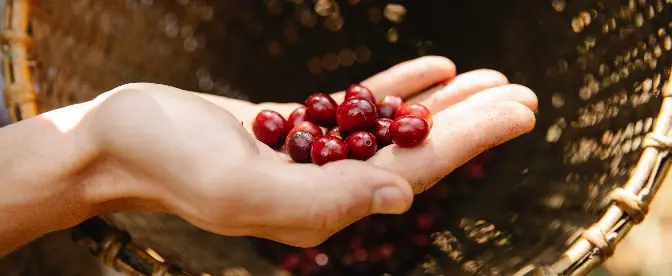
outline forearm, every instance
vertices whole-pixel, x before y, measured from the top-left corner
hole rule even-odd
[[[0,129],[0,189],[0,257],[33,239],[52,231],[69,227],[81,222],[93,213],[93,204],[87,197],[87,190],[81,187],[82,173],[96,157],[97,152],[94,144],[79,124],[86,115],[87,105],[76,105],[44,114]]]

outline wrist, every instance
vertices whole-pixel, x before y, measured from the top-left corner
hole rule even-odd
[[[100,106],[106,104],[105,100],[116,91],[112,91],[104,94],[93,100],[82,104],[80,112],[86,113],[76,131],[79,140],[85,141],[86,148],[82,150],[82,154],[88,156],[86,163],[74,176],[73,181],[83,204],[90,210],[89,217],[117,212],[136,211],[151,211],[164,212],[164,196],[159,185],[143,174],[131,164],[106,146],[106,141],[114,140],[118,138],[114,132],[106,131],[104,126],[110,124],[116,124],[115,116],[108,116],[107,112],[99,112]]]
[[[59,183],[63,183],[64,188],[71,197],[69,200],[77,205],[77,217],[85,219],[94,216],[115,212],[153,210],[161,211],[160,204],[151,195],[158,194],[153,191],[149,191],[141,177],[110,152],[105,150],[103,144],[105,139],[115,139],[107,132],[101,132],[98,125],[103,124],[104,117],[96,114],[100,105],[104,103],[104,98],[100,97],[91,101],[48,112],[40,116],[53,124],[62,134],[60,138],[59,147],[69,148],[70,157],[62,163],[64,173],[57,178]]]
[[[93,205],[89,204],[83,195],[79,181],[81,172],[95,159],[96,153],[95,147],[84,133],[80,124],[85,114],[81,105],[57,110],[4,127],[0,131],[0,144],[7,146],[0,148],[0,162],[4,168],[0,178],[3,187],[0,201],[0,255],[28,242],[33,239],[49,232],[73,226],[90,217],[93,212]]]

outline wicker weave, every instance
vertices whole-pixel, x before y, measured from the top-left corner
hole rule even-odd
[[[672,61],[672,2],[668,0],[568,0],[454,1],[212,0],[61,0],[32,2],[13,0],[4,33],[6,93],[13,120],[92,98],[99,93],[128,82],[148,81],[254,101],[298,101],[317,91],[335,91],[404,60],[429,54],[449,56],[464,71],[482,67],[503,71],[512,81],[532,88],[541,99],[536,131],[492,151],[495,162],[487,166],[485,179],[466,181],[456,172],[426,194],[419,196],[412,210],[404,216],[373,216],[369,225],[387,225],[387,229],[361,229],[362,222],[341,232],[316,250],[324,251],[332,260],[324,267],[316,265],[298,273],[316,275],[443,275],[471,274],[488,275],[584,275],[606,259],[631,227],[642,220],[666,170],[672,102],[663,99]],[[218,236],[197,229],[176,217],[154,214],[117,214],[83,224],[81,240],[106,263],[131,274],[179,275],[181,270],[195,275],[205,272],[215,275],[283,275],[279,265],[283,257],[293,252],[315,252],[284,247],[269,241]],[[365,241],[397,248],[388,259],[347,262],[357,255],[339,247],[356,237],[361,230]],[[436,218],[432,227],[412,235],[429,239],[431,247],[412,245],[408,228],[427,215]],[[25,58],[27,49],[34,51],[37,71]],[[28,17],[33,41],[26,40]]]

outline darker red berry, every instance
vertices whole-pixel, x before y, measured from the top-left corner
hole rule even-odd
[[[328,131],[326,135],[337,137],[340,139],[343,139],[342,134],[339,127],[334,127]]]
[[[417,217],[417,225],[419,229],[426,229],[430,228],[433,225],[434,221],[434,217],[431,215],[427,214],[423,214]]]
[[[408,103],[410,104],[405,104],[398,108],[395,114],[395,119],[400,117],[409,115],[418,117],[422,118],[426,120],[430,128],[433,126],[433,120],[432,115],[428,108],[423,105],[415,103]]]
[[[391,119],[395,119],[395,114],[400,106],[402,106],[403,102],[401,98],[396,96],[386,96],[377,106],[379,117],[384,118]]]
[[[358,131],[353,133],[346,138],[345,142],[347,146],[350,158],[358,160],[367,160],[375,154],[377,150],[377,144],[376,137],[372,133],[365,131]]]
[[[314,135],[312,136],[318,137],[323,135],[323,132],[321,128],[313,123],[306,121],[299,123],[293,127],[290,131],[290,133],[300,130],[309,132],[310,133]]]
[[[414,116],[403,116],[394,120],[391,124],[389,129],[392,142],[397,145],[403,147],[412,147],[420,144],[428,137],[430,129],[427,121],[422,118]]]
[[[390,136],[389,131],[390,126],[393,121],[393,120],[385,118],[380,118],[376,120],[376,122],[373,134],[375,135],[379,145],[382,147],[388,145],[392,143]]]
[[[288,269],[289,270],[293,269],[297,266],[298,266],[301,261],[301,257],[297,254],[289,254],[284,257],[281,265],[284,269]]]
[[[294,126],[301,122],[307,121],[306,118],[306,108],[302,106],[296,109],[292,112],[288,118],[288,121]]]
[[[287,137],[285,145],[288,154],[295,162],[300,163],[311,163],[311,146],[316,136],[311,133],[311,132],[303,130],[295,130],[290,133]]]
[[[470,162],[463,167],[465,171],[467,177],[471,179],[483,179],[485,176],[485,171],[483,168],[482,164],[478,163]]]
[[[328,127],[336,124],[336,112],[338,105],[335,100],[328,95],[320,93],[311,95],[305,102],[306,112],[306,119],[320,126]]]
[[[313,162],[318,165],[323,165],[327,163],[344,159],[348,158],[348,150],[346,144],[338,138],[333,136],[323,136],[314,140],[311,149],[311,158]]]
[[[368,100],[372,102],[373,103],[375,103],[375,97],[371,91],[371,90],[367,88],[360,84],[356,84],[352,85],[346,90],[345,97],[344,97],[346,100],[350,98],[356,97],[360,97]]]
[[[279,113],[269,110],[262,110],[256,117],[253,122],[252,129],[255,136],[258,140],[272,148],[276,149],[282,146],[289,131],[291,126],[288,121],[283,118]]]
[[[371,101],[358,97],[345,100],[338,108],[336,118],[339,127],[342,132],[350,132],[363,129],[367,129],[374,126],[377,115],[377,111],[375,106]]]

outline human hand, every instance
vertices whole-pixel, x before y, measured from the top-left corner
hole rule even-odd
[[[249,123],[260,109],[274,109],[287,116],[296,106],[288,104],[265,104],[255,105],[239,102],[220,103],[226,110],[176,88],[150,84],[127,85],[105,94],[93,101],[96,106],[86,120],[99,143],[103,158],[91,169],[94,181],[89,181],[89,190],[114,210],[121,210],[142,206],[149,210],[173,213],[204,229],[224,235],[262,237],[297,246],[312,246],[320,243],[336,232],[362,217],[375,213],[396,214],[405,212],[412,202],[413,192],[425,190],[454,169],[482,151],[531,130],[534,124],[532,109],[536,109],[536,96],[526,88],[510,85],[501,74],[490,71],[478,71],[454,77],[455,69],[451,62],[442,58],[422,58],[395,67],[363,82],[381,98],[385,95],[396,95],[423,103],[433,111],[435,123],[427,142],[415,148],[385,147],[367,162],[344,160],[321,166],[288,163],[271,149],[257,141],[239,123]],[[416,94],[435,84],[449,81],[446,85],[421,94]],[[334,98],[341,99],[343,94],[335,94]]]
[[[429,188],[452,171],[487,149],[505,142],[531,130],[535,124],[535,118],[533,114],[537,109],[537,97],[529,88],[515,84],[511,84],[504,75],[496,71],[485,69],[472,71],[457,75],[455,65],[444,57],[428,56],[402,63],[361,82],[365,86],[371,89],[379,101],[386,96],[399,96],[407,102],[417,102],[426,106],[432,111],[436,124],[430,133],[430,142],[422,146],[407,149],[389,146],[381,150],[367,162],[399,174],[412,184],[415,194],[419,193]],[[252,133],[251,124],[256,115],[263,109],[273,110],[288,118],[291,112],[302,105],[298,103],[265,103],[257,104],[206,94],[196,94],[229,111],[243,123],[248,132]],[[340,104],[343,100],[345,92],[341,91],[330,95]],[[291,159],[280,154],[286,161]]]

